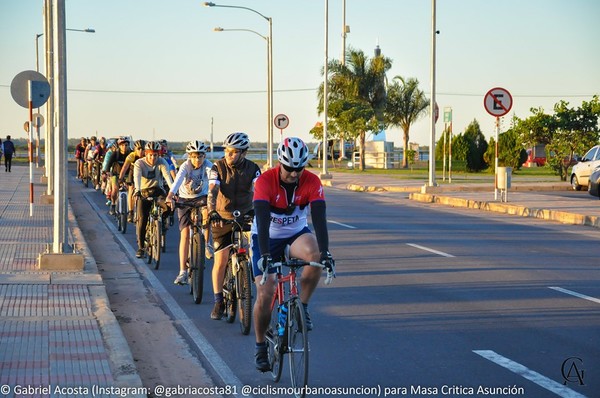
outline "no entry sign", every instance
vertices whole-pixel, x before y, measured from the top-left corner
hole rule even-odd
[[[491,115],[497,117],[503,116],[507,114],[512,107],[512,97],[510,93],[504,88],[497,87],[492,89],[487,92],[484,98],[484,106],[487,112]]]

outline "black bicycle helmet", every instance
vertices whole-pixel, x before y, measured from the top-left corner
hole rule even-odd
[[[227,147],[241,150],[245,150],[249,148],[250,143],[248,135],[242,132],[237,132],[229,135],[224,142],[223,146]]]

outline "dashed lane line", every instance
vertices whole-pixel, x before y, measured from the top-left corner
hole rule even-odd
[[[600,304],[600,299],[589,296],[582,294],[566,289],[559,287],[548,287],[551,289],[576,297],[580,298]]]
[[[446,257],[456,257],[452,255],[444,252],[439,251],[423,246],[411,243],[407,243],[407,245],[426,251]]]
[[[473,352],[484,358],[489,360],[529,380],[543,388],[554,393],[563,398],[586,398],[586,396],[574,391],[563,385],[540,374],[520,364],[500,355],[493,351],[489,350],[473,350]]]

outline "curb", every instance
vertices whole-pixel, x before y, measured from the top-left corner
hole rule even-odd
[[[559,222],[564,224],[581,225],[600,228],[600,217],[594,216],[589,216],[561,211],[545,209],[530,208],[523,206],[495,202],[479,201],[453,197],[436,195],[421,193],[410,193],[409,199],[421,202],[439,204],[455,207],[460,207],[488,211],[547,220]]]

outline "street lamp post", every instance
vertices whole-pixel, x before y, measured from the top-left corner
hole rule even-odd
[[[52,162],[53,148],[49,143],[52,139],[48,133],[46,136],[46,146],[45,155],[46,169],[44,172],[46,177],[49,177],[48,173],[53,171],[53,167],[49,167],[49,163]],[[46,63],[46,76],[52,86],[53,80],[53,75],[52,66],[55,61],[47,59],[52,51],[46,51]],[[43,36],[44,32],[35,35],[36,68],[36,71],[39,72],[39,38]],[[53,115],[54,101],[49,99],[48,103],[46,105],[50,112],[47,113],[47,121],[50,123],[51,119],[49,116]],[[72,31],[88,33],[96,33],[94,28],[79,29],[65,28],[66,31]],[[39,127],[37,127],[36,158],[38,163],[37,165],[39,168],[39,144],[40,140],[39,131]],[[48,196],[52,194],[53,184],[53,175],[52,178],[48,178],[47,184],[48,182],[47,194]],[[51,129],[50,125],[45,129],[49,134]],[[48,25],[47,20],[52,15],[46,15],[46,25]],[[46,11],[47,14],[51,14],[50,6]],[[48,44],[47,47],[51,47]]]
[[[267,21],[269,25],[269,34],[267,39],[268,53],[268,62],[267,103],[268,101],[267,110],[267,117],[268,121],[267,128],[268,135],[267,144],[267,168],[272,168],[273,144],[273,67],[272,44],[272,18],[268,17],[257,11],[249,7],[228,5],[219,5],[212,2],[205,2],[202,4],[206,7],[217,7],[243,9],[255,13]],[[262,37],[266,37],[252,31]]]

